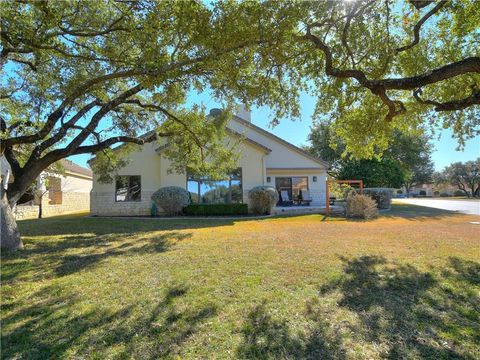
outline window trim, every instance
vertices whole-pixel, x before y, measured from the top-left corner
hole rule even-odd
[[[114,181],[114,202],[117,203],[124,203],[137,202],[141,202],[142,200],[142,176],[137,174],[138,175],[116,175]],[[120,177],[130,177],[128,178],[135,177],[139,177],[140,183],[140,195],[138,200],[117,200],[117,178],[119,178]],[[129,181],[129,187],[130,185],[130,179]]]

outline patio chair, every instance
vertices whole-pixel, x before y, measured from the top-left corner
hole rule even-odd
[[[285,206],[289,206],[293,205],[293,201],[289,198],[288,191],[284,190],[283,189],[280,193],[281,203],[280,205]]]
[[[312,200],[311,196],[310,195],[309,191],[302,191],[301,194],[301,200],[299,200],[300,204],[305,206],[309,206],[311,204]]]

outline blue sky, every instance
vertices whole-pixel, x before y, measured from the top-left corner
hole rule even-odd
[[[273,115],[270,109],[264,107],[260,108],[256,107],[252,107],[252,122],[256,125],[261,127],[269,131],[291,143],[298,146],[308,144],[307,140],[312,122],[311,117],[313,113],[315,104],[315,99],[307,94],[303,94],[300,99],[301,107],[301,120],[296,120],[282,119],[281,123],[273,128],[269,125]],[[452,133],[450,130],[441,130],[437,132],[433,141],[436,149],[432,155],[436,170],[440,170],[452,162],[460,161],[464,162],[470,160],[480,157],[480,136],[468,141],[463,151],[456,151],[457,145],[457,141],[451,137]],[[208,110],[215,107],[220,107],[219,103],[212,99],[208,93],[201,94],[190,94],[186,105],[189,107],[194,104],[204,104]],[[70,158],[75,162],[82,166],[86,166],[90,155],[79,155]]]

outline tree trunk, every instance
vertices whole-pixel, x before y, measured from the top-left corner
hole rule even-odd
[[[42,198],[40,198],[39,207],[38,218],[41,219],[42,219],[43,211]]]
[[[14,251],[23,248],[23,244],[21,240],[20,235],[11,206],[9,204],[7,198],[6,193],[2,188],[1,195],[0,219],[1,225],[0,246],[3,250]]]

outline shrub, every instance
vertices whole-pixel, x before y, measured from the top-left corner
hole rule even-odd
[[[444,192],[445,193],[441,193],[440,196],[441,197],[449,197],[449,194]]]
[[[346,216],[350,218],[357,218],[370,219],[376,217],[378,214],[377,204],[375,200],[368,196],[364,195],[349,195],[346,200]]]
[[[419,192],[419,196],[426,196],[427,194],[425,190],[420,190]]]
[[[440,196],[440,192],[439,191],[435,191],[434,190],[433,195],[437,197]]]
[[[397,190],[396,193],[400,195],[401,194],[403,194],[403,191],[401,190]]]
[[[279,197],[276,189],[270,186],[258,186],[253,188],[249,191],[249,195],[250,205],[251,209],[254,214],[270,214],[273,208],[278,201]]]
[[[365,188],[363,191],[365,195],[367,195],[374,199],[377,204],[378,209],[390,209],[393,192],[393,189],[387,188]]]
[[[185,207],[183,210],[186,215],[199,216],[214,216],[237,215],[248,215],[248,205],[241,203],[232,203],[230,204],[191,204]]]
[[[454,196],[458,197],[465,196],[465,192],[460,190],[456,190],[454,193]]]
[[[166,187],[163,187],[156,191],[151,197],[156,206],[162,208],[167,215],[176,215],[182,212],[182,209],[190,203],[189,192],[183,188],[175,186],[170,186]]]

